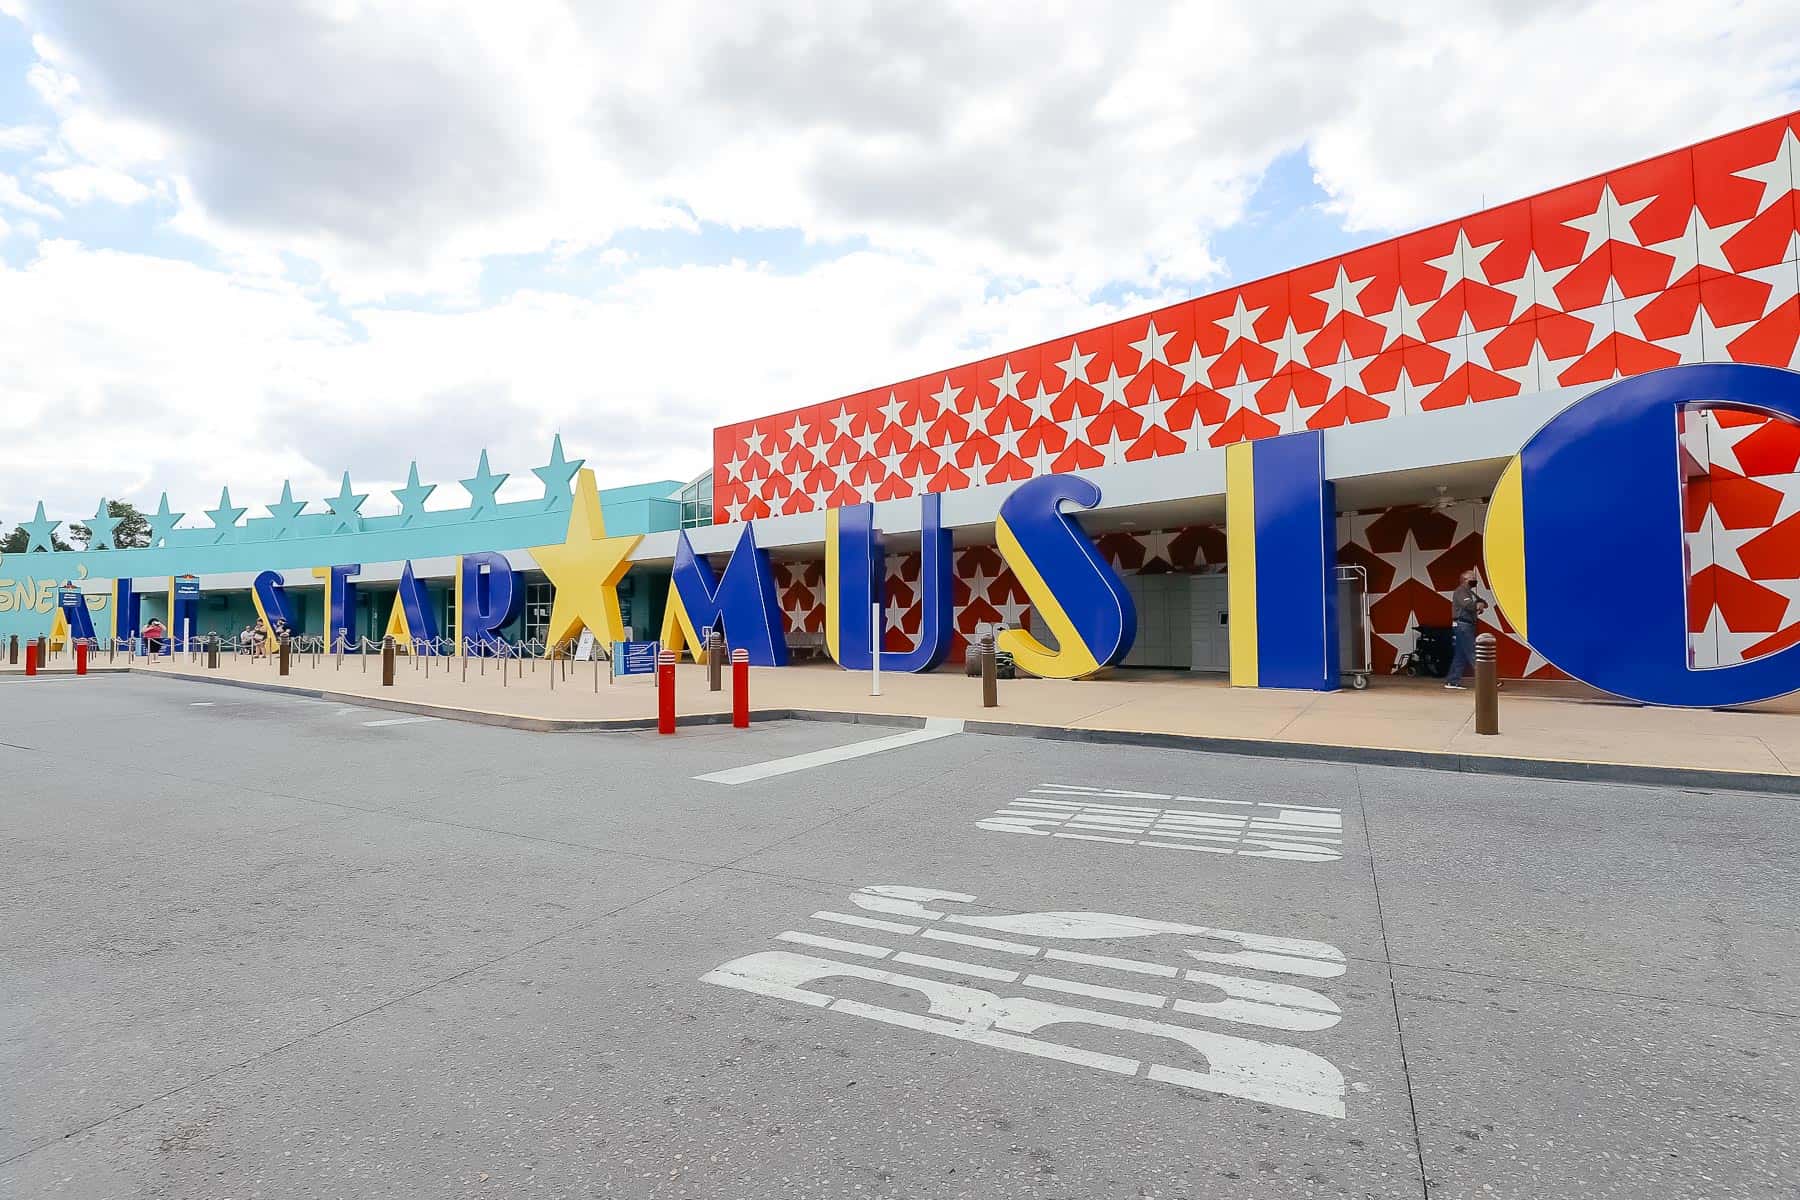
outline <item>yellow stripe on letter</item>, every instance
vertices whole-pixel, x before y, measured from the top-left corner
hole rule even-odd
[[[1007,629],[1000,634],[997,647],[1011,654],[1017,666],[1041,678],[1079,678],[1100,670],[1100,664],[1078,633],[1074,624],[1035,566],[1031,562],[1004,519],[997,519],[995,528],[998,550],[1026,593],[1036,614],[1043,618],[1059,649],[1052,651],[1025,629]]]
[[[1489,505],[1484,533],[1484,556],[1489,582],[1501,610],[1521,640],[1528,641],[1526,569],[1523,526],[1522,461],[1516,454],[1501,475]]]
[[[832,508],[825,513],[825,593],[826,607],[825,628],[826,646],[831,659],[841,665],[840,646],[840,582],[839,525],[840,509]]]
[[[1227,518],[1227,565],[1229,616],[1230,685],[1252,687],[1259,686],[1256,555],[1253,446],[1248,441],[1226,447]]]

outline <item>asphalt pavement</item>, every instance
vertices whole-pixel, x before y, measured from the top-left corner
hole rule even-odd
[[[0,1197],[702,1197],[723,1200],[812,1197],[1790,1197],[1800,1192],[1800,800],[1759,794],[1552,782],[1053,742],[812,722],[622,734],[536,734],[255,692],[131,676],[0,683]]]

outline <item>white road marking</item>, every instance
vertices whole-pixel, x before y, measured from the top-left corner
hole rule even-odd
[[[812,914],[813,919],[866,928],[908,934],[919,932],[920,926],[828,911],[820,911]]]
[[[963,721],[955,719],[930,718],[922,729],[702,775],[695,778],[699,781],[736,785],[782,775],[932,741],[963,732]]]
[[[868,943],[858,942],[793,931],[788,931],[778,935],[776,940],[875,958],[884,958],[892,951],[888,948]]]
[[[1003,982],[1012,982],[1018,980],[1019,972],[993,968],[960,960],[902,951],[894,955],[894,961],[933,969],[948,973],[957,974]]]
[[[1048,784],[1032,788],[1033,795],[1015,798],[994,814],[977,822],[978,828],[990,831],[1291,861],[1329,862],[1341,860],[1342,821],[1339,809],[1313,805],[1241,801],[1091,788],[1075,790],[1073,785]],[[1108,802],[1097,797],[1116,799],[1154,799],[1178,804],[1182,807],[1150,808]]]
[[[819,911],[816,920],[944,941],[1088,968],[1158,976],[1169,993],[1110,987],[972,962],[789,930],[776,936],[782,942],[950,975],[1158,1012],[1165,1020],[992,991],[956,982],[788,950],[765,951],[733,959],[701,977],[706,983],[978,1045],[1113,1074],[1193,1088],[1333,1118],[1344,1117],[1347,1088],[1339,1070],[1315,1051],[1199,1028],[1184,1019],[1218,1020],[1291,1032],[1323,1031],[1338,1024],[1342,1013],[1331,999],[1305,986],[1168,966],[1162,963],[951,933],[946,930]],[[1324,943],[1104,913],[1059,912],[965,915],[926,908],[933,901],[973,902],[973,896],[908,887],[860,888],[851,902],[881,912],[909,910],[921,918],[1027,932],[1049,940],[1155,938],[1183,957],[1229,962],[1242,970],[1332,976],[1343,974],[1343,952]],[[1176,1063],[1184,1052],[1205,1069],[1102,1053],[1063,1043],[1082,1036],[1070,1027],[1098,1028],[1160,1040]],[[827,980],[863,980],[853,988],[865,996],[870,982],[913,995],[895,1007],[836,995]],[[1224,942],[1243,947],[1228,954],[1191,948]],[[1200,999],[1178,994],[1196,988]]]
[[[377,728],[407,725],[440,721],[440,718],[428,716],[417,716],[362,722],[364,727]]]
[[[214,706],[214,702],[191,702],[190,707],[210,707]]]

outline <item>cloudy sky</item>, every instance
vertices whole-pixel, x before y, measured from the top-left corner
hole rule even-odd
[[[0,521],[9,527],[43,497],[53,517],[91,514],[102,495],[199,511],[228,483],[238,504],[333,493],[345,467],[378,512],[414,457],[451,507],[482,446],[528,495],[556,431],[612,485],[703,470],[714,424],[888,382],[1262,275],[1800,107],[1800,28],[1790,1],[1464,4],[933,4],[590,3],[585,0],[0,0]]]

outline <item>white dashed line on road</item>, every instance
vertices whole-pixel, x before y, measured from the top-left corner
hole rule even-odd
[[[694,777],[699,781],[736,785],[822,766],[931,741],[961,733],[965,724],[960,719],[930,718],[922,729],[726,770]]]
[[[429,716],[415,716],[399,718],[370,721],[362,723],[364,727],[375,728],[398,726],[439,721],[441,718]]]

